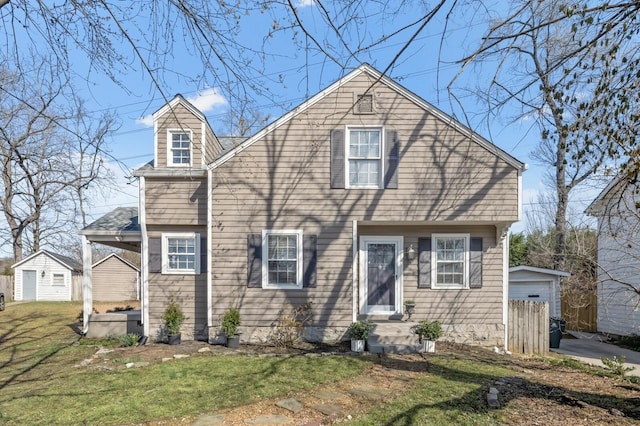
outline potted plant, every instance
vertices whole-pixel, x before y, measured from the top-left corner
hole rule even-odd
[[[238,348],[240,338],[238,329],[241,323],[239,310],[235,308],[229,308],[224,314],[221,321],[221,326],[223,334],[227,337],[227,346],[231,348]]]
[[[180,329],[185,317],[184,313],[179,304],[175,301],[171,301],[165,310],[162,318],[165,330],[168,336],[168,343],[172,345],[180,344],[181,340],[181,334]]]
[[[405,312],[408,316],[407,321],[410,320],[411,316],[414,312],[415,308],[415,303],[412,299],[408,299],[404,301]]]
[[[348,328],[347,331],[351,340],[351,350],[355,352],[363,352],[365,347],[365,342],[369,336],[369,332],[373,329],[373,324],[366,320],[353,322]]]
[[[442,327],[440,321],[431,321],[423,320],[413,327],[413,332],[418,335],[420,344],[422,343],[424,352],[435,352],[435,341],[442,336]]]

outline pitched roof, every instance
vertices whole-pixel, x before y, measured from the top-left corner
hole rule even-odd
[[[116,254],[117,253],[112,253],[110,254],[104,258],[96,262],[92,265],[92,269],[104,262],[110,259],[111,258],[115,258],[122,262],[123,263],[139,272],[140,272],[140,270],[138,266]]]
[[[585,210],[585,213],[591,216],[596,217],[601,216],[604,212],[605,207],[607,206],[612,195],[617,193],[619,194],[623,193],[627,186],[627,184],[634,184],[630,177],[624,174],[617,174],[590,204]]]
[[[550,269],[536,267],[525,265],[518,266],[509,268],[509,273],[521,271],[526,271],[563,277],[568,277],[572,275],[568,272]]]
[[[114,233],[115,232],[140,232],[141,230],[138,215],[138,207],[118,207],[87,226],[80,231],[80,234],[92,234],[104,232]]]
[[[526,164],[520,161],[450,116],[388,77],[384,75],[367,63],[363,63],[362,65],[317,94],[290,111],[233,149],[225,153],[208,166],[215,169],[256,142],[286,123],[350,81],[363,73],[367,73],[377,80],[388,86],[430,113],[459,131],[466,134],[477,143],[515,168],[523,171],[527,168]]]
[[[40,250],[30,255],[18,262],[11,266],[15,268],[25,263],[38,256],[45,255],[49,257],[63,266],[72,271],[78,272],[82,271],[82,264],[79,262],[69,257],[65,256],[45,250]]]

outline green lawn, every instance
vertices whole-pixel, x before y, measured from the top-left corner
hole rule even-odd
[[[96,354],[95,344],[89,344],[77,334],[77,317],[82,306],[78,303],[41,303],[10,304],[0,315],[0,424],[127,424],[182,417],[194,418],[198,415],[266,399],[288,395],[323,384],[354,378],[379,364],[399,374],[405,371],[413,372],[400,391],[384,402],[361,406],[347,423],[358,425],[455,425],[525,424],[532,410],[538,410],[538,416],[569,424],[588,420],[593,424],[620,424],[615,410],[623,413],[626,424],[640,424],[640,408],[636,402],[640,386],[636,382],[610,378],[601,370],[591,369],[562,358],[529,358],[500,356],[489,351],[454,345],[424,357],[330,356],[256,357],[195,352],[191,357],[163,363],[158,360],[140,368],[124,369],[126,361],[140,361],[140,351],[147,356],[152,347],[128,348],[100,357],[99,361],[83,368],[77,365]],[[500,395],[502,408],[498,410],[487,409],[486,396],[489,388],[503,377],[523,377],[521,384]],[[566,403],[574,400],[586,404],[577,411],[568,409]]]
[[[96,349],[92,346],[78,344],[80,338],[72,328],[80,308],[79,303],[27,303],[9,306],[0,316],[0,335],[2,339],[0,352],[0,424],[119,424],[145,421],[174,416],[193,415],[279,395],[360,374],[369,362],[363,359],[348,357],[316,357],[262,358],[242,356],[196,356],[167,363],[153,364],[142,368],[105,370],[75,367],[83,360],[92,356]]]

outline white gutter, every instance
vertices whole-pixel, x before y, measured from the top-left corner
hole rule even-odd
[[[212,266],[213,240],[212,238],[213,234],[212,213],[213,209],[212,194],[212,189],[213,185],[212,180],[212,171],[210,168],[207,173],[207,294],[207,325],[210,329],[213,325],[213,318],[212,320],[213,313],[212,290]]]
[[[357,322],[358,306],[358,243],[357,245],[358,237],[358,221],[353,219],[352,226],[352,322]]]
[[[148,251],[148,238],[146,226],[146,210],[145,195],[146,183],[144,177],[139,177],[139,221],[141,229],[141,268],[142,284],[141,288],[142,292],[141,312],[143,325],[143,334],[148,337],[150,333],[148,305],[149,304],[148,289],[149,274],[148,269],[149,256]]]
[[[83,276],[82,280],[83,284],[83,325],[82,334],[85,336],[89,329],[89,316],[93,309],[92,302],[92,261],[91,242],[83,234],[81,238],[82,244],[83,266]]]

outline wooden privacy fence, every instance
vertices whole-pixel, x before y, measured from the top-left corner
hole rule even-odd
[[[597,332],[597,296],[595,287],[586,289],[580,288],[571,288],[567,286],[562,288],[561,301],[561,310],[562,316],[567,322],[566,328],[570,330],[590,332]]]
[[[516,300],[509,300],[508,317],[508,348],[512,353],[529,354],[544,354],[548,352],[549,348],[549,306],[547,302]]]
[[[14,283],[12,275],[0,275],[0,292],[4,293],[6,301],[10,301],[14,300]]]
[[[71,287],[72,293],[72,299],[70,300],[76,301],[83,300],[82,283],[82,275],[72,275]]]

